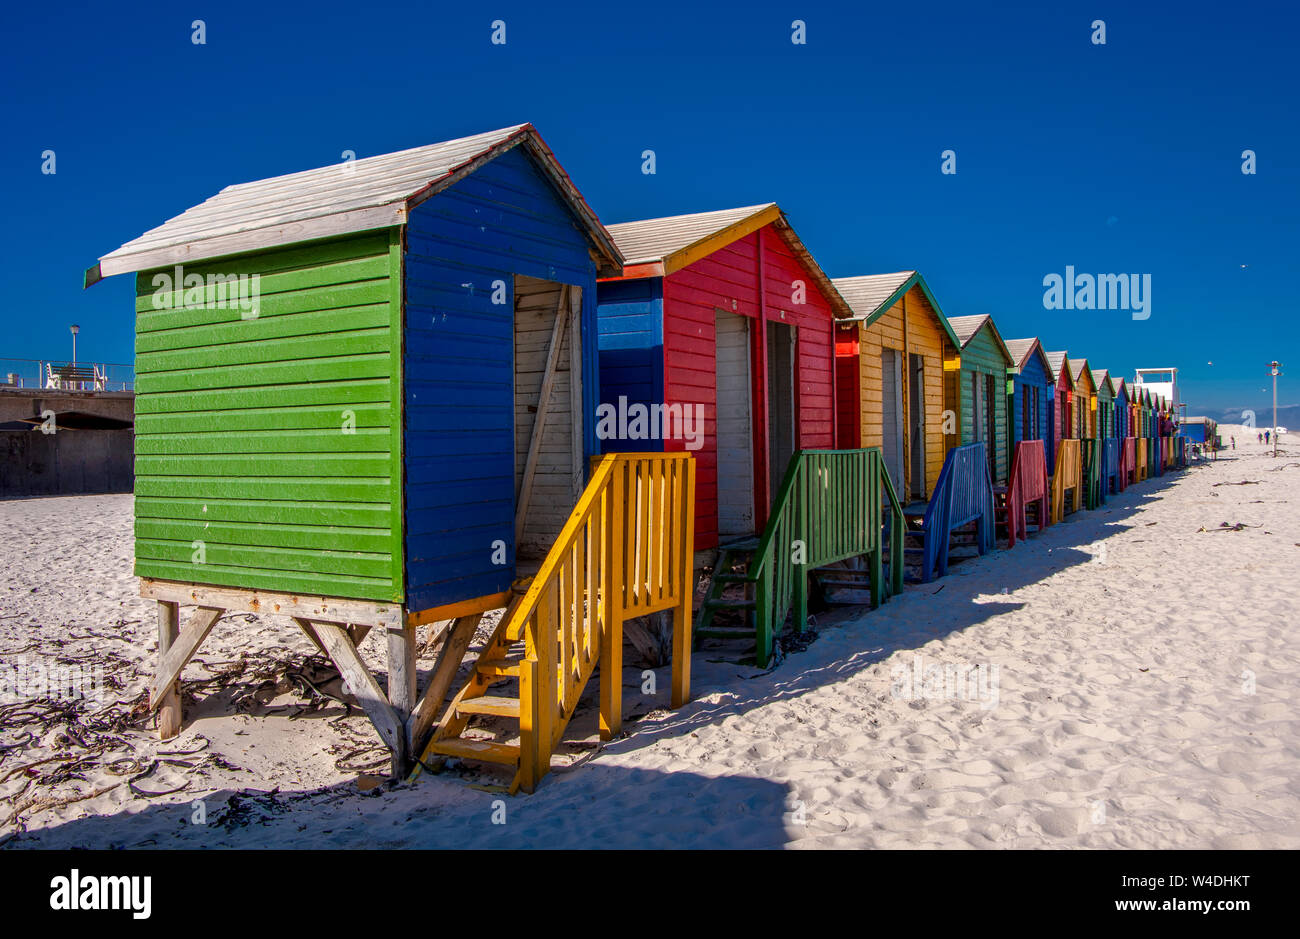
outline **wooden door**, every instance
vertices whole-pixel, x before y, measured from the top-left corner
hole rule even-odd
[[[750,366],[750,321],[747,317],[719,310],[715,314],[715,410],[717,461],[718,532],[720,541],[751,535],[755,531],[752,421],[751,417],[752,385]]]

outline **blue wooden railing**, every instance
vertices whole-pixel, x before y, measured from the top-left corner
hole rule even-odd
[[[909,535],[921,537],[921,563],[920,578],[923,583],[947,573],[951,536],[954,531],[972,523],[976,523],[976,542],[980,555],[994,548],[995,528],[993,490],[984,443],[978,442],[952,449],[948,452],[933,494],[926,508],[919,531],[910,531]]]

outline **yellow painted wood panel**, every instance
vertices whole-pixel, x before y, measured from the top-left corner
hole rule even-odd
[[[927,497],[932,492],[941,471],[947,444],[942,431],[945,403],[943,359],[956,353],[931,306],[918,286],[914,287],[889,310],[860,332],[861,430],[861,446],[883,446],[883,432],[881,354],[884,348],[894,349],[923,357],[923,368],[925,445],[925,485]],[[904,424],[905,432],[911,425],[912,406],[910,381],[905,378],[903,390]],[[910,479],[911,446],[904,445],[905,477]],[[910,361],[904,360],[904,375],[910,374]],[[909,494],[900,493],[906,502]]]

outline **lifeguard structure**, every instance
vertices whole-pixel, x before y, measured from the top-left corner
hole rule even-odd
[[[1167,401],[1171,403],[1171,413],[1178,415],[1180,401],[1177,380],[1177,368],[1158,368],[1136,369],[1135,374],[1135,384],[1143,386],[1153,394],[1161,396]]]

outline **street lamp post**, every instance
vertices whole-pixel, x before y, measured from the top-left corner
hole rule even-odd
[[[72,346],[73,350],[72,359],[72,364],[75,368],[77,359],[76,356],[76,338],[79,331],[79,325],[73,324],[70,328],[72,335]]]
[[[1273,419],[1272,423],[1273,441],[1273,457],[1276,458],[1278,446],[1277,401],[1277,381],[1280,371],[1280,363],[1275,360],[1270,363],[1271,374],[1273,381]]]

